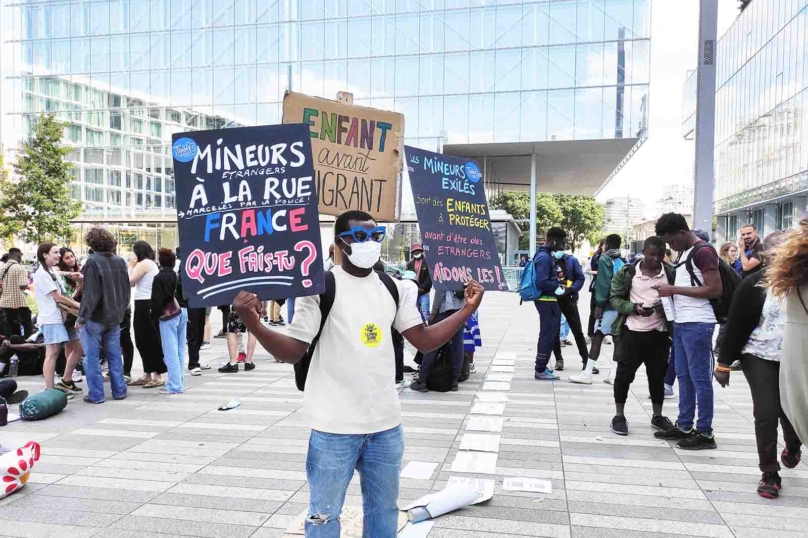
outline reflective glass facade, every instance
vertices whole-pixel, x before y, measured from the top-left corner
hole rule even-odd
[[[236,125],[273,124],[281,121],[281,99],[286,89],[333,99],[340,89],[354,93],[354,103],[405,113],[406,143],[438,151],[447,144],[626,138],[639,136],[646,125],[649,73],[651,0],[48,0],[10,4],[5,15],[13,17],[13,70],[14,100],[10,108],[20,140],[29,132],[32,119],[45,110],[70,123],[65,134],[76,149],[71,158],[77,162],[74,193],[84,201],[86,212],[99,218],[173,215],[174,190],[168,141],[173,132]]]
[[[797,224],[793,216],[798,209],[790,197],[808,192],[808,65],[808,0],[754,0],[719,42],[717,64],[715,184],[716,213],[727,216],[726,229],[728,236],[734,236],[738,225],[759,220],[768,231]],[[753,206],[769,202],[766,208]]]

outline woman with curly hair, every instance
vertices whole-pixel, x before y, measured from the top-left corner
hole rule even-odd
[[[808,215],[804,215],[800,222],[800,228],[790,235],[789,239],[779,247],[767,273],[766,282],[769,293],[785,299],[785,322],[779,380],[781,405],[800,439],[808,439],[808,364],[805,360],[805,355],[808,348]]]

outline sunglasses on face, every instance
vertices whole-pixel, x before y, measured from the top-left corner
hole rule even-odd
[[[355,226],[348,231],[338,234],[339,237],[352,237],[355,243],[363,243],[369,240],[379,243],[383,241],[386,235],[386,227],[382,226],[378,226],[369,230],[365,228]]]

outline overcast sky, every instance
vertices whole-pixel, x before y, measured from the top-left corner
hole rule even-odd
[[[697,64],[699,0],[653,0],[652,12],[649,131],[649,138],[598,197],[602,201],[612,197],[629,195],[642,198],[646,203],[646,210],[652,210],[665,185],[693,183],[694,142],[685,140],[681,137],[683,87],[687,72]],[[719,0],[718,36],[722,35],[731,26],[738,14],[738,0]]]

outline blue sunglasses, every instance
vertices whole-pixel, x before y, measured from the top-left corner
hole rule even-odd
[[[339,237],[352,237],[356,243],[363,243],[369,240],[379,243],[383,241],[386,235],[386,226],[378,226],[370,230],[358,226],[354,226],[348,231],[338,234]]]

